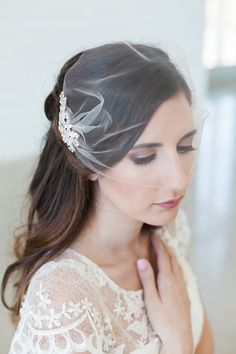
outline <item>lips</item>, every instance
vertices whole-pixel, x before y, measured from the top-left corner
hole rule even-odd
[[[173,199],[169,200],[159,203],[155,203],[155,204],[159,204],[157,205],[162,204],[173,204],[178,202],[182,197],[181,197],[177,199]]]
[[[178,205],[179,201],[184,197],[181,197],[177,199],[168,200],[164,202],[160,203],[154,203],[154,204],[159,206],[163,208],[172,208]]]

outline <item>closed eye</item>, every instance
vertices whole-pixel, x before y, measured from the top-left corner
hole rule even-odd
[[[146,157],[140,158],[134,158],[133,160],[135,164],[146,164],[155,159],[156,154],[153,154]]]
[[[194,151],[198,149],[191,146],[180,146],[179,145],[178,150],[180,153],[185,153],[190,151]]]
[[[157,154],[153,154],[146,157],[138,158],[134,158],[133,161],[136,165],[140,165],[144,164],[144,165],[154,160]],[[177,150],[180,153],[186,153],[188,152],[197,150],[198,149],[191,146],[179,146]]]

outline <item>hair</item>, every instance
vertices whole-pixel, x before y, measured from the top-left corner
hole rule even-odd
[[[59,96],[63,88],[63,81],[66,73],[80,58],[83,51],[68,59],[61,69],[52,90],[46,98],[44,104],[44,111],[47,118],[50,122],[49,128],[44,137],[40,154],[26,197],[29,205],[27,211],[27,222],[20,227],[24,230],[15,234],[12,248],[16,260],[8,266],[4,274],[1,287],[1,298],[5,307],[12,312],[12,321],[16,324],[19,320],[19,313],[21,304],[32,276],[42,265],[58,256],[71,245],[74,239],[78,237],[83,227],[88,220],[94,204],[95,194],[95,183],[88,178],[93,171],[88,168],[71,152],[63,141],[58,129],[59,103]],[[108,111],[117,119],[113,119],[114,128],[124,129],[132,124],[138,123],[144,119],[148,121],[157,108],[165,101],[180,92],[184,93],[190,105],[192,105],[192,96],[191,91],[182,74],[171,61],[167,53],[155,46],[133,43],[132,45],[146,55],[155,54],[158,59],[156,63],[145,63],[127,79],[121,76],[108,83],[109,87],[103,88],[103,95]],[[131,69],[136,64],[137,56],[127,57],[127,45],[121,42],[113,42],[89,49],[90,54],[86,62],[81,69],[84,78],[89,72],[96,80],[96,74],[100,70],[111,73],[115,63],[119,63],[121,70]],[[112,165],[124,157],[144,130],[145,125],[141,125],[133,132],[129,131],[128,135],[120,134],[119,141],[111,141],[110,144],[117,144],[122,147],[106,156],[101,156],[106,164]],[[5,298],[7,285],[13,274],[16,280],[13,285],[15,289],[12,306],[7,304]],[[154,226],[144,223],[142,229],[150,229]],[[114,99],[110,99],[112,91],[117,93]],[[129,143],[122,144],[122,139],[126,139]],[[126,119],[118,119],[125,114]],[[102,150],[103,141],[98,148]]]

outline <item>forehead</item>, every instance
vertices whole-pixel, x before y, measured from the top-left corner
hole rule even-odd
[[[136,142],[134,146],[142,143],[154,141],[160,143],[162,143],[166,139],[173,138],[179,139],[183,137],[186,133],[194,129],[195,127],[191,108],[184,94],[179,92],[176,96],[172,97],[161,104],[154,113],[151,118],[141,135]]]

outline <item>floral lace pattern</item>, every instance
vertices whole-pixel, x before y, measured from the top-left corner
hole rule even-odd
[[[9,354],[75,354],[79,353],[88,354],[151,354],[158,353],[160,349],[160,341],[155,335],[147,317],[143,299],[143,289],[135,290],[126,290],[121,288],[97,265],[87,257],[69,247],[63,254],[53,260],[46,263],[34,274],[22,302],[20,312],[20,320],[12,341]],[[190,240],[190,231],[184,210],[180,208],[174,222],[158,231],[156,235],[161,237],[174,251],[183,269],[191,304],[192,327],[195,349],[200,337],[203,325],[203,310],[196,278],[186,257],[188,245]]]

